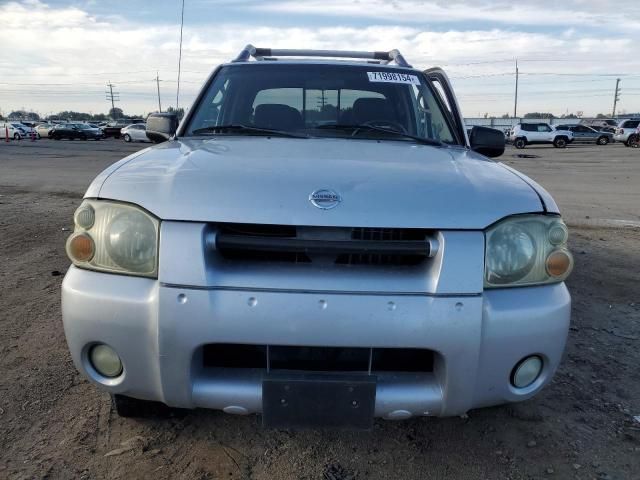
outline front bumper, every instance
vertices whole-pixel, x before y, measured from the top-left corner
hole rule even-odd
[[[459,415],[473,408],[524,400],[533,396],[550,380],[560,361],[568,332],[570,313],[570,297],[564,284],[535,287],[489,290],[480,295],[398,295],[351,293],[270,291],[266,290],[193,288],[163,285],[156,280],[87,271],[71,266],[63,282],[62,305],[65,333],[76,367],[93,382],[107,392],[163,402],[173,407],[222,409],[230,413],[260,413],[262,406],[262,372],[236,375],[228,371],[213,374],[200,366],[197,354],[203,345],[222,343],[358,347],[419,348],[436,351],[435,368],[429,374],[379,375],[376,391],[375,416],[389,418],[404,418],[422,415],[444,416]],[[90,365],[87,352],[94,343],[107,343],[122,357],[124,372],[116,379],[104,379]],[[544,371],[530,387],[517,389],[510,385],[510,375],[515,364],[530,354],[538,354],[544,361]]]

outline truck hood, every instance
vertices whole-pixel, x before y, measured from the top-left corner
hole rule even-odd
[[[243,136],[206,139],[180,139],[146,149],[116,163],[96,178],[85,196],[125,201],[139,205],[164,220],[203,221],[326,226],[482,229],[500,219],[513,214],[544,211],[539,195],[524,178],[501,165],[460,147],[435,147],[406,142],[344,139],[296,139]],[[310,193],[323,189],[337,192],[342,201],[333,209],[319,209],[310,202]]]

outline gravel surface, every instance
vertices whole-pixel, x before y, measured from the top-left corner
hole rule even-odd
[[[572,226],[570,245],[576,260],[576,268],[568,283],[574,300],[572,326],[564,360],[554,380],[541,394],[528,402],[469,412],[464,418],[423,418],[399,422],[377,421],[372,432],[330,431],[263,431],[257,417],[237,417],[211,411],[175,412],[167,418],[136,420],[118,418],[111,408],[110,399],[87,382],[75,371],[64,338],[60,313],[60,285],[69,263],[63,250],[73,212],[90,180],[106,165],[145,145],[129,145],[113,140],[98,142],[42,142],[0,145],[0,332],[0,478],[173,478],[330,479],[528,479],[532,478],[585,479],[639,479],[640,472],[640,229],[632,225],[640,219],[640,152],[615,145],[604,147],[577,147],[561,151],[546,147],[507,151],[502,160],[532,176],[552,192]],[[511,156],[523,153],[540,155],[535,159],[522,159]]]

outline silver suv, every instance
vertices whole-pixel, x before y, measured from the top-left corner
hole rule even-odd
[[[328,426],[370,427],[374,417],[393,418],[463,415],[468,409],[530,399],[550,381],[561,359],[569,326],[571,300],[564,282],[574,264],[567,247],[568,232],[554,201],[542,187],[512,168],[488,159],[504,152],[504,134],[499,131],[475,126],[468,135],[447,74],[436,68],[423,71],[412,68],[398,52],[359,52],[280,50],[247,46],[236,59],[215,69],[179,127],[171,114],[158,114],[147,119],[147,134],[152,140],[169,140],[116,162],[93,181],[74,216],[75,230],[65,245],[72,263],[61,290],[65,334],[75,365],[91,382],[111,395],[120,416],[147,415],[158,402],[173,407],[218,409],[231,414],[261,414],[265,427]]]

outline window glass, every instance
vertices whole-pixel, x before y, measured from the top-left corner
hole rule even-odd
[[[186,130],[186,135],[231,134],[214,130],[216,126],[242,125],[307,134],[313,137],[334,137],[363,139],[412,140],[394,132],[452,143],[456,143],[451,127],[451,121],[429,82],[418,72],[384,67],[384,77],[374,75],[376,69],[379,74],[383,67],[374,64],[363,67],[348,65],[283,65],[265,64],[225,66],[216,76],[201,101],[195,108]],[[375,130],[381,127],[391,133]],[[233,134],[241,134],[236,128]]]

